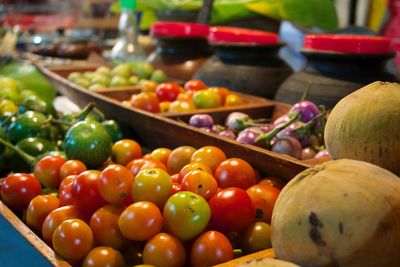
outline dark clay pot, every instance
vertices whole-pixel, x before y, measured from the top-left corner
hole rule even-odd
[[[184,81],[190,80],[194,74],[200,67],[212,54],[212,50],[205,38],[157,38],[157,47],[155,51],[149,55],[147,61],[157,69],[160,69],[165,72],[167,76],[173,78]]]
[[[278,57],[278,51],[282,45],[239,45],[225,44],[212,45],[215,50],[215,55],[210,58],[196,73],[194,77],[203,81],[210,86],[217,86],[226,87],[232,90],[268,98],[272,98],[279,86],[292,72],[291,68],[282,60]]]
[[[302,70],[290,76],[280,87],[276,95],[275,99],[286,103],[293,104],[299,101],[307,88],[309,88],[309,92],[306,99],[330,109],[345,96],[358,89],[366,85],[375,81],[396,81],[396,77],[389,73],[386,69],[386,64],[387,60],[393,57],[392,53],[381,55],[349,54],[343,53],[323,52],[309,51],[303,50],[302,53],[307,57],[308,61],[307,66]]]

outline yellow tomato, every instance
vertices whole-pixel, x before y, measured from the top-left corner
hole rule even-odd
[[[179,101],[175,101],[171,103],[170,107],[169,112],[190,112],[195,110],[196,109],[192,102]]]
[[[226,96],[225,105],[226,106],[235,106],[240,105],[244,103],[243,99],[238,95],[236,94],[229,94]]]

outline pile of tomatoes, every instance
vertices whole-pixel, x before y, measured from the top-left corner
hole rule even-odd
[[[129,100],[122,102],[126,105],[155,113],[164,112],[191,112],[197,109],[214,108],[225,106],[235,106],[243,104],[244,100],[238,95],[223,87],[207,87],[201,80],[191,80],[186,82],[183,88],[177,82],[168,82],[153,86],[149,85],[144,87],[141,93],[132,95]]]
[[[82,264],[82,266],[121,266],[147,264],[157,266],[210,266],[234,259],[234,249],[240,249],[244,254],[271,247],[269,225],[274,204],[283,184],[278,179],[261,177],[247,161],[237,158],[227,158],[223,151],[213,146],[208,146],[197,149],[189,146],[182,146],[172,150],[165,148],[158,148],[143,156],[141,147],[135,140],[123,139],[113,144],[111,160],[98,170],[88,170],[84,164],[77,160],[67,160],[58,156],[48,156],[38,161],[32,174],[22,173],[13,174],[7,177],[1,187],[1,199],[17,213],[25,211],[24,221],[35,232],[62,257],[73,264]]]

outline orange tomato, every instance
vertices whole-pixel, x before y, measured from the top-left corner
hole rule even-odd
[[[169,112],[171,102],[169,101],[164,101],[160,103],[160,112]]]
[[[189,164],[193,153],[197,150],[196,149],[190,146],[181,146],[173,150],[168,158],[167,163],[167,168],[170,175],[174,174],[179,173],[182,168],[183,167],[188,164]]]
[[[128,241],[122,234],[118,224],[118,221],[123,210],[123,207],[116,207],[111,205],[107,205],[97,210],[92,216],[90,220],[90,227],[93,233],[96,244],[104,246],[108,246],[118,250],[124,248],[128,243]]]
[[[192,102],[182,101],[172,101],[169,108],[169,112],[174,112],[178,113],[189,112],[194,111],[196,108]]]
[[[283,180],[276,177],[265,177],[267,178],[263,178],[258,184],[264,184],[272,186],[280,190],[282,190],[285,185],[285,182]]]
[[[214,146],[206,146],[199,149],[194,152],[191,158],[191,162],[200,162],[208,166],[214,172],[220,163],[226,160],[226,156],[224,152],[220,149]]]
[[[78,160],[68,160],[61,166],[60,171],[60,176],[61,180],[62,180],[71,175],[77,175],[81,173],[87,169],[84,163]]]
[[[221,106],[225,105],[226,101],[226,97],[230,94],[230,90],[224,87],[211,87],[207,89],[213,91],[214,91],[218,93],[220,95],[221,99]]]
[[[123,139],[118,141],[113,145],[112,150],[112,154],[111,156],[113,161],[118,164],[125,165],[134,159],[139,158],[142,156],[142,151],[141,147],[135,140],[127,139]]]
[[[131,190],[134,177],[130,170],[119,164],[115,164],[109,166],[102,171],[99,178],[98,182],[98,186],[100,194],[105,200],[112,204],[117,205],[123,205],[131,196],[130,192]]]
[[[168,158],[172,151],[170,150],[172,149],[164,148],[157,148],[150,153],[150,157],[153,159],[157,160],[164,164],[166,167],[168,159]]]
[[[93,243],[93,235],[91,230],[89,226],[83,221],[79,219],[68,219],[61,223],[56,229],[53,235],[52,240],[54,249],[59,255],[68,260],[78,260],[84,258],[88,252],[92,249]]]
[[[204,199],[209,200],[213,195],[217,193],[217,189],[218,187],[217,182],[213,176],[209,173],[205,171],[201,170],[195,170],[190,172],[185,175],[181,182],[181,191],[189,191],[197,194],[203,197]]]
[[[87,254],[83,261],[82,266],[85,267],[97,267],[101,266],[114,267],[125,267],[125,261],[122,255],[119,251],[107,246],[101,246],[93,249]]]
[[[225,106],[236,106],[241,105],[245,102],[244,101],[239,95],[230,93],[230,94],[227,95],[225,101]]]
[[[177,238],[172,235],[165,233],[159,233],[148,241],[145,246],[143,252],[143,263],[156,266],[171,267],[179,267],[184,265],[186,258],[185,250],[181,242]]]
[[[28,206],[26,213],[26,222],[28,226],[36,232],[39,233],[41,232],[43,222],[50,212],[54,210],[59,207],[59,199],[52,195],[39,195],[32,199]]]
[[[151,168],[158,168],[163,170],[167,170],[167,169],[164,164],[163,165],[160,161],[153,159],[147,159],[141,158],[143,159],[136,159],[128,163],[126,167],[131,171],[134,176],[136,176],[140,171],[145,170]]]
[[[130,205],[122,212],[118,222],[121,231],[123,236],[131,240],[138,241],[147,241],[152,237],[160,232],[163,224],[162,215],[159,209],[156,205],[151,202],[147,201],[141,201]]]
[[[272,186],[264,184],[257,184],[247,189],[246,191],[250,197],[254,206],[256,210],[256,221],[261,221],[270,224],[273,210],[275,203],[279,195],[280,190]]]
[[[155,92],[143,92],[141,93],[132,95],[130,100],[132,107],[140,109],[154,113],[156,113],[160,112],[159,101]]]
[[[199,162],[193,162],[186,165],[180,170],[178,180],[174,182],[178,182],[180,183],[184,176],[188,173],[194,170],[202,170],[207,172],[212,175],[213,174],[212,170],[208,166],[203,163]]]

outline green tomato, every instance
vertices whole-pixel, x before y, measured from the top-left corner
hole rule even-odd
[[[98,73],[105,75],[107,75],[107,76],[111,74],[111,69],[105,66],[100,66],[102,67],[98,67],[95,72]]]
[[[128,80],[124,77],[120,76],[114,76],[111,81],[110,85],[111,87],[128,86],[129,84]]]
[[[90,85],[91,84],[89,79],[85,78],[79,78],[74,81],[77,85],[78,85],[84,88],[88,88]]]
[[[130,76],[128,81],[129,85],[134,85],[138,84],[139,80],[140,79],[136,76]]]
[[[101,84],[93,83],[95,84],[90,85],[88,89],[92,91],[102,88],[105,88],[105,86]]]
[[[197,109],[198,108],[213,108],[220,107],[221,105],[221,97],[217,92],[209,90],[205,89],[207,90],[200,90],[193,94],[193,102]]]
[[[91,80],[91,84],[100,84],[104,86],[102,87],[108,87],[111,81],[109,77],[106,75],[98,73],[95,73],[92,79]]]
[[[90,80],[93,78],[95,73],[91,71],[87,71],[83,73],[83,77]]]
[[[4,88],[8,88],[17,92],[19,91],[19,87],[18,82],[14,79],[7,77],[0,77],[0,89],[2,90]]]
[[[73,72],[69,74],[67,78],[69,80],[73,82],[75,82],[75,80],[83,77],[83,75],[79,72]]]
[[[164,207],[163,214],[166,230],[176,236],[183,241],[192,239],[205,230],[208,224],[211,216],[211,211],[207,202],[203,197],[194,193],[187,191],[183,191],[175,194],[169,198]]]
[[[18,112],[18,106],[12,101],[8,99],[4,99],[0,101],[0,117],[5,117],[10,116]]]
[[[65,152],[69,160],[70,159],[76,159],[81,161],[89,168],[98,168],[111,156],[112,141],[104,126],[98,122],[85,120],[77,123],[70,127],[65,136],[64,143]]]
[[[111,74],[113,76],[119,76],[123,77],[127,79],[131,74],[131,68],[129,64],[120,64],[118,65],[112,69]]]
[[[19,92],[17,90],[10,88],[6,87],[4,88],[0,88],[0,98],[4,98],[9,99],[13,101],[17,101],[20,99]]]
[[[21,91],[20,94],[20,98],[23,99],[28,98],[26,97],[37,96],[38,98],[38,94],[34,91],[27,89],[25,89]]]
[[[156,70],[152,73],[151,77],[151,81],[152,80],[158,83],[163,83],[167,81],[167,78],[165,73],[161,70]]]
[[[243,251],[247,254],[270,248],[272,247],[271,240],[271,226],[264,222],[255,222],[244,230],[241,235],[241,247]]]
[[[137,69],[137,74],[140,79],[150,79],[151,76],[154,70],[154,68],[151,64],[145,63],[141,64],[140,64]]]

